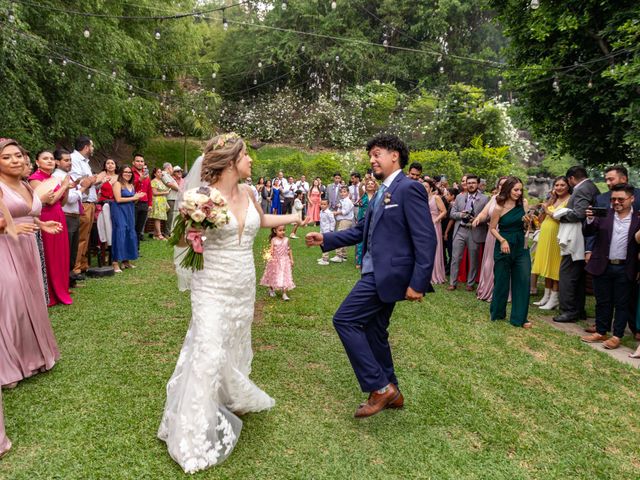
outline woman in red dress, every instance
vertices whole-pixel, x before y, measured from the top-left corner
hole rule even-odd
[[[40,219],[44,221],[53,221],[62,223],[62,234],[52,234],[42,231],[49,296],[49,307],[59,303],[67,305],[72,304],[69,288],[69,270],[70,254],[65,216],[61,204],[66,201],[67,192],[70,186],[70,179],[68,175],[61,183],[52,188],[47,188],[40,196],[43,204]],[[34,191],[41,184],[50,180],[55,169],[55,162],[53,154],[48,151],[41,151],[36,156],[36,163],[38,168],[29,178],[29,182]]]

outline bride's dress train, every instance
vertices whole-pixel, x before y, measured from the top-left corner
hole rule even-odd
[[[253,383],[249,378],[253,353],[251,346],[251,325],[253,320],[256,286],[252,244],[260,226],[260,216],[250,199],[243,232],[239,232],[237,219],[230,212],[230,222],[221,228],[205,232],[204,270],[194,272],[191,283],[192,319],[174,372],[166,387],[167,401],[157,437],[166,442],[171,457],[189,474],[221,463],[230,454],[238,440],[243,423],[236,415],[268,409],[275,405],[275,401]]]

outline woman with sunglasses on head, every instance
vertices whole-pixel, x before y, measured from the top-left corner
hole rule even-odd
[[[143,192],[136,193],[133,183],[133,172],[131,166],[123,165],[118,176],[118,181],[113,184],[113,190],[115,201],[112,206],[111,213],[111,217],[113,229],[112,234],[112,260],[115,273],[122,273],[119,263],[122,262],[122,268],[136,268],[129,262],[138,258],[138,240],[135,228],[135,202],[146,197]]]

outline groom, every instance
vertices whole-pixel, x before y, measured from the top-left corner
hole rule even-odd
[[[306,235],[307,246],[320,246],[325,252],[363,242],[362,276],[334,315],[333,323],[346,351],[362,390],[370,393],[368,400],[356,409],[355,418],[369,417],[386,408],[401,408],[404,402],[394,370],[387,329],[396,302],[402,300],[421,301],[425,292],[433,291],[430,282],[436,248],[436,235],[429,211],[428,198],[424,186],[407,178],[402,171],[408,162],[409,152],[405,144],[397,136],[382,134],[369,141],[367,147],[374,176],[383,182],[370,203],[364,219],[351,228],[343,231],[327,233],[312,232]]]

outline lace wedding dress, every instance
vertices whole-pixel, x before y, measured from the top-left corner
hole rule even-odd
[[[230,454],[238,440],[243,424],[237,415],[269,409],[275,405],[275,401],[248,379],[252,362],[251,334],[256,289],[253,244],[260,225],[260,218],[253,201],[249,200],[244,228],[240,233],[237,219],[230,212],[230,222],[220,229],[208,230],[205,234],[204,269],[193,273],[191,285],[192,319],[174,372],[166,387],[167,399],[157,437],[166,442],[170,456],[189,474],[221,463]]]

